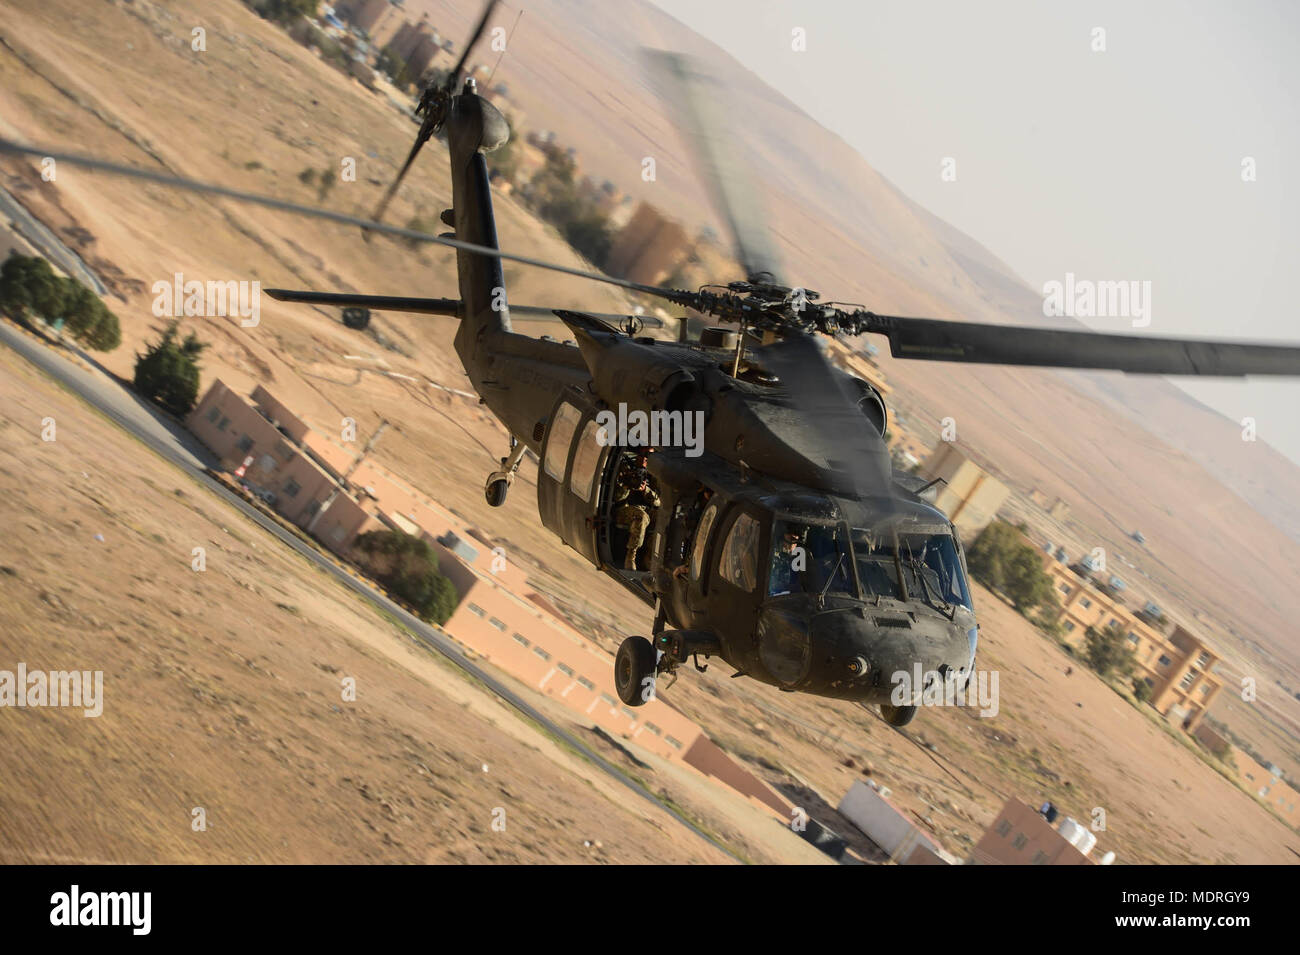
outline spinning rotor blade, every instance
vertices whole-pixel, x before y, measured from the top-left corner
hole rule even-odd
[[[116,163],[80,154],[27,146],[0,138],[0,154],[53,158],[57,162],[195,192],[222,197],[296,215],[327,220],[405,239],[444,246],[619,287],[679,303],[689,304],[690,295],[673,289],[657,287],[502,251],[498,249],[383,223],[348,214],[301,204],[277,198]]]
[[[1209,376],[1300,375],[1300,346],[1290,345],[1147,337],[874,315],[881,327],[870,328],[888,336],[892,356],[902,358],[991,364],[1117,370],[1130,373]]]
[[[736,159],[738,139],[733,135],[721,104],[726,98],[724,88],[700,60],[675,53],[645,49],[643,55],[662,89],[665,101],[675,112],[681,133],[695,154],[697,165],[716,210],[730,230],[734,252],[749,279],[767,272],[769,282],[779,283],[779,260],[769,239],[768,227],[756,189],[746,167]]]
[[[415,141],[396,177],[385,192],[372,217],[376,221],[381,220],[388,205],[421,149],[441,124],[444,117],[437,115],[436,110],[430,108],[433,102],[441,96],[446,102],[454,92],[459,75],[475,45],[481,37],[498,0],[489,0],[477,25],[455,66],[448,75],[440,93],[427,89],[421,99],[420,109],[424,110],[424,119]]]
[[[853,394],[848,377],[833,366],[811,334],[794,333],[777,343],[758,350],[754,358],[762,367],[777,374],[790,406],[799,414],[803,446],[799,450],[838,474],[846,490],[862,498],[892,494],[892,466],[883,442],[859,407],[860,395]]]

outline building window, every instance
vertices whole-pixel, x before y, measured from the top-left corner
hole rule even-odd
[[[207,420],[211,423],[216,423],[221,416],[221,411],[218,406],[214,405],[207,415]]]
[[[619,708],[626,717],[635,722],[638,718],[637,713],[625,706]]]
[[[503,632],[506,630],[506,625],[497,618],[493,617],[489,621],[490,625]]]
[[[1111,618],[1109,626],[1119,630],[1123,626],[1118,618]]]
[[[1207,696],[1211,691],[1211,687],[1208,683],[1201,686],[1200,691],[1203,696]]]
[[[552,658],[550,654],[540,646],[533,646],[533,652],[544,660],[548,661]]]
[[[1154,688],[1154,683],[1153,678],[1147,677],[1142,678],[1148,687]]]
[[[1162,654],[1158,661],[1159,666],[1163,667],[1167,667],[1172,662],[1170,657]]]
[[[247,452],[252,448],[254,443],[253,438],[249,435],[244,435],[237,443],[238,450],[242,452]]]
[[[1135,632],[1130,632],[1128,635],[1128,639],[1130,643],[1136,646],[1139,642],[1139,639]]]
[[[1185,689],[1190,687],[1197,677],[1196,671],[1192,670],[1185,674],[1180,683],[1181,687]]]
[[[661,729],[655,724],[647,722],[644,725],[647,730],[658,736],[662,735]]]
[[[580,686],[589,691],[595,691],[595,685],[585,677],[579,676],[577,680]]]
[[[1067,633],[1073,632],[1076,628],[1076,625],[1071,621],[1066,620],[1064,624],[1064,631]]]
[[[563,662],[557,662],[557,669],[563,674],[569,677],[574,677],[574,670]]]
[[[531,642],[516,631],[513,635],[513,639],[518,643],[524,647],[529,647]]]
[[[682,743],[673,737],[671,736],[665,736],[665,741],[670,745],[679,750],[682,749]]]
[[[471,602],[468,606],[470,612],[481,618],[486,616],[486,610]]]
[[[1066,583],[1063,582],[1059,584],[1059,588],[1062,593],[1068,595],[1071,591],[1072,588]]]
[[[612,708],[617,707],[618,703],[615,699],[607,694],[602,693],[600,699]]]
[[[1092,605],[1091,600],[1085,597],[1080,599],[1081,606],[1085,609],[1089,609]]]
[[[1028,840],[1024,833],[1018,833],[1012,843],[1014,849],[1021,850],[1027,845]]]
[[[1010,834],[1012,827],[1010,820],[1004,820],[996,827],[996,832],[1000,837],[1005,838]]]
[[[1033,858],[1032,863],[1034,865],[1041,865],[1046,863],[1048,857],[1044,851],[1038,850]]]
[[[1197,667],[1203,670],[1207,668],[1210,658],[1208,653],[1202,652],[1199,656],[1197,662]]]
[[[220,421],[217,425],[217,429],[221,431],[225,431],[231,420],[227,417],[223,416]]]
[[[283,491],[290,498],[295,497],[300,492],[301,487],[296,481],[291,478],[284,486]]]

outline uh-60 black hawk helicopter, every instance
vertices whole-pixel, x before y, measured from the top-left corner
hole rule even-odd
[[[860,307],[820,303],[818,293],[781,284],[760,219],[728,151],[733,148],[698,68],[681,57],[657,54],[658,68],[685,109],[688,131],[747,278],[693,292],[650,286],[499,251],[485,155],[510,136],[504,117],[461,72],[493,9],[490,2],[460,60],[443,82],[424,90],[417,112],[423,122],[409,155],[371,221],[72,155],[0,142],[0,151],[43,156],[361,226],[367,230],[453,246],[457,251],[459,300],[267,290],[279,300],[454,316],[460,320],[454,347],[477,394],[511,434],[511,450],[485,484],[488,503],[501,505],[527,449],[538,455],[538,508],[543,525],[655,610],[651,637],[628,636],[617,651],[614,680],[621,700],[634,707],[651,699],[657,676],[675,676],[686,661],[719,656],[741,674],[784,690],[879,705],[882,717],[898,727],[912,720],[925,685],[895,697],[896,675],[922,672],[927,680],[968,681],[975,670],[978,629],[961,542],[948,517],[923,497],[924,481],[893,470],[884,439],[888,412],[877,389],[830,364],[813,336],[884,334],[895,358],[1118,370],[1135,373],[1210,375],[1300,375],[1300,347],[1137,337],[887,316]],[[547,268],[657,297],[727,324],[706,328],[695,342],[640,338],[636,319],[556,309],[577,345],[516,334],[505,295],[502,259]],[[451,163],[452,207],[441,215],[453,232],[436,237],[377,222],[422,146],[436,133],[445,134]],[[661,444],[639,464],[639,447],[620,442],[607,423],[614,408],[624,415],[692,415],[703,424],[701,449]],[[635,517],[636,497],[650,524],[644,548],[628,547]],[[348,325],[364,325],[364,313],[352,311]]]

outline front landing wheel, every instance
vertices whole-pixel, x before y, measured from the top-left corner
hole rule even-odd
[[[509,483],[505,478],[494,480],[490,480],[485,486],[485,497],[488,504],[493,507],[500,507],[505,503],[509,487]]]
[[[653,699],[657,654],[653,646],[646,638],[639,636],[629,636],[622,642],[617,652],[615,663],[615,679],[617,694],[627,706],[640,706]]]
[[[907,725],[915,716],[917,709],[916,705],[900,705],[880,704],[880,712],[882,717],[890,726],[901,727]]]

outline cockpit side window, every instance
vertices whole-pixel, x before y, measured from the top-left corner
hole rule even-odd
[[[696,582],[700,579],[705,551],[707,547],[712,525],[717,515],[718,507],[717,503],[711,503],[704,512],[695,536],[693,551],[691,557],[690,578]]]
[[[753,591],[757,584],[758,550],[760,529],[758,521],[750,515],[741,513],[733,523],[722,551],[719,566],[721,577],[744,591]]]

